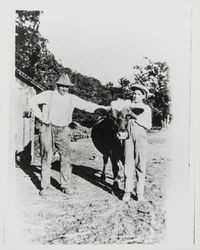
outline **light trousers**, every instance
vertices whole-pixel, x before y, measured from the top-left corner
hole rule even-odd
[[[144,192],[145,183],[146,167],[147,141],[147,134],[146,129],[142,127],[137,124],[132,120],[130,120],[128,127],[129,134],[129,138],[125,141],[125,192],[134,192],[134,190],[138,197],[139,196],[143,196]]]
[[[70,184],[71,178],[71,172],[72,172],[70,156],[71,152],[70,145],[69,128],[67,127],[59,127],[52,125],[47,125],[43,124],[41,128],[40,140],[41,146],[41,158],[42,162],[41,177],[41,188],[44,189],[50,186],[51,170],[51,165],[54,151],[56,150],[59,153],[60,157],[60,184],[61,188],[68,188]]]

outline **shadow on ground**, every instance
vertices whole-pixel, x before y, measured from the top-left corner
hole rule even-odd
[[[99,171],[87,166],[79,165],[72,165],[73,168],[72,173],[84,179],[94,185],[101,188],[102,189],[107,192],[114,194],[120,199],[121,199],[122,195],[122,190],[117,189],[119,188],[114,188],[112,184],[108,183],[107,181],[103,179],[99,176],[97,174],[102,171]]]
[[[105,191],[114,194],[115,194],[120,200],[122,196],[122,192],[121,190],[113,189],[113,185],[109,183],[98,175],[102,171],[86,166],[73,164],[72,167],[72,173],[80,177],[94,185],[101,188]],[[23,151],[16,153],[16,166],[22,170],[26,175],[30,177],[30,179],[35,186],[38,190],[41,190],[40,180],[38,176],[41,172],[41,166],[32,165],[31,162],[31,143],[29,143],[24,149]],[[59,160],[55,160],[52,164],[52,169],[59,172],[60,170],[60,162]],[[57,180],[52,177],[51,178],[51,185],[55,187],[56,189],[61,190],[60,185]],[[111,180],[111,177],[107,177],[108,179],[110,178]]]
[[[17,151],[15,156],[16,162],[16,167],[21,168],[24,172],[26,174],[29,176],[32,182],[38,190],[39,188],[40,190],[40,181],[37,175],[38,173],[39,175],[41,171],[40,170],[37,166],[31,165],[31,143],[29,143],[24,149],[23,151],[18,152]]]
[[[35,186],[38,190],[41,190],[40,180],[38,176],[39,175],[41,174],[41,164],[40,166],[32,164],[31,163],[31,143],[29,143],[24,149],[24,150],[20,152],[16,152],[15,158],[16,160],[16,167],[20,168],[26,175],[30,177],[30,179]],[[60,190],[60,184],[55,179],[51,177],[51,185]],[[53,164],[55,163],[52,163],[52,167],[53,169]]]

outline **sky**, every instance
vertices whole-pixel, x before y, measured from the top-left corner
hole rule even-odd
[[[169,65],[179,61],[188,60],[191,27],[190,20],[191,11],[187,4],[179,3],[160,4],[156,1],[143,2],[124,0],[126,1],[114,0],[89,1],[91,0],[79,1],[75,0],[66,2],[60,1],[61,5],[54,8],[46,5],[43,9],[44,13],[41,16],[40,33],[49,40],[48,48],[63,65],[83,74],[97,78],[104,84],[110,81],[116,84],[121,77],[125,77],[133,82],[133,66],[143,63],[143,58],[147,57],[155,61],[166,61]]]

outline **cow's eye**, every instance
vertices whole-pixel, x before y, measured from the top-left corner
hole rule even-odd
[[[117,120],[117,118],[112,116],[112,120],[115,121]]]

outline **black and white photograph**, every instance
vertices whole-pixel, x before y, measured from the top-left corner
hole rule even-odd
[[[3,204],[1,211],[1,238],[3,247],[37,246],[88,247],[148,247],[168,246],[175,249],[186,246],[190,249],[196,249],[199,243],[199,179],[197,141],[199,130],[198,89],[196,83],[198,79],[195,75],[197,71],[196,59],[199,54],[195,50],[199,40],[196,36],[199,5],[197,1],[173,1],[101,0],[47,1],[8,1],[8,5],[2,0],[1,25],[6,35],[0,39],[5,48],[2,52],[2,67],[1,73],[4,79],[1,84],[2,144],[2,160],[1,193]]]

